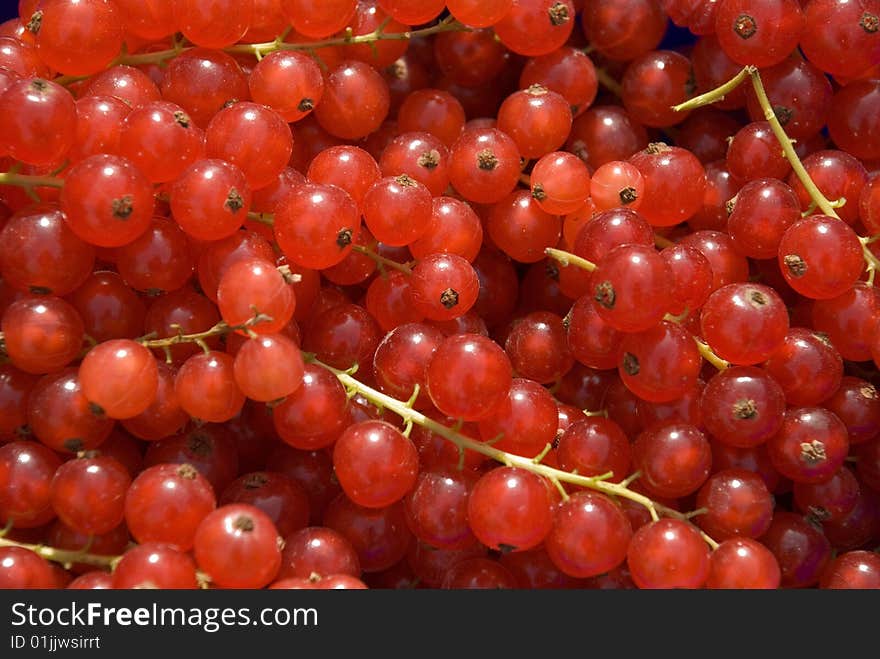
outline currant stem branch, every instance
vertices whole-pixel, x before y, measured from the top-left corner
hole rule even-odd
[[[595,71],[597,80],[602,86],[617,97],[620,98],[622,95],[622,85],[604,69],[601,67],[595,67]]]
[[[672,109],[676,111],[689,111],[723,100],[725,96],[733,91],[748,78],[752,72],[757,73],[757,68],[747,66],[728,81],[719,86],[714,89],[692,98],[678,105],[672,106]]]
[[[276,51],[312,51],[325,47],[376,43],[380,41],[397,40],[406,40],[418,37],[423,37],[443,32],[460,31],[470,31],[470,28],[457,21],[450,16],[438,23],[429,27],[401,32],[385,32],[385,23],[370,33],[359,35],[344,34],[340,36],[312,42],[289,43],[284,41],[289,31],[283,33],[273,41],[251,44],[239,44],[225,48],[224,51],[231,54],[248,54],[261,57]],[[159,63],[172,58],[189,49],[178,45],[174,48],[154,52],[131,55],[121,55],[112,63],[132,65],[152,63]]]
[[[816,205],[823,214],[840,219],[833,205],[824,195],[812,180],[803,165],[790,139],[779,121],[767,95],[758,70],[753,67],[746,67],[744,71],[748,70],[756,97],[765,117],[782,148],[784,155],[791,165],[796,175]]]
[[[679,519],[687,519],[683,513],[661,505],[644,495],[633,491],[621,484],[610,482],[605,479],[609,474],[593,477],[584,476],[553,468],[537,462],[533,459],[504,452],[485,443],[466,437],[453,428],[447,427],[411,408],[405,403],[380,392],[362,383],[347,373],[316,361],[315,363],[334,373],[346,389],[355,391],[370,402],[396,414],[406,421],[410,421],[450,441],[462,450],[471,450],[502,463],[510,466],[524,469],[547,478],[601,492],[610,495],[628,499],[647,508],[653,520],[659,519],[660,514]]]
[[[69,550],[46,546],[24,543],[0,537],[0,547],[18,547],[29,550],[47,560],[67,565],[78,563],[91,565],[96,567],[111,568],[119,560],[120,556],[113,556],[93,554],[83,550]]]
[[[824,215],[840,219],[835,209],[842,207],[847,199],[829,200],[810,177],[794,147],[794,141],[788,137],[773,108],[765,89],[758,68],[751,66],[746,66],[732,79],[716,88],[684,103],[673,107],[677,111],[692,109],[718,101],[749,77],[755,94],[764,116],[781,147],[784,155],[790,164],[795,174],[807,192],[811,201],[805,215],[817,209]],[[867,248],[871,238],[860,237],[862,252],[869,278],[869,283],[873,284],[873,274],[880,266],[880,260]]]
[[[572,265],[590,272],[594,271],[597,266],[593,262],[566,251],[553,248],[545,248],[545,255],[559,262],[564,267]]]
[[[366,246],[354,244],[352,250],[367,256],[375,261],[379,265],[395,269],[408,275],[412,274],[412,270],[409,264],[403,264],[392,260],[379,254],[374,250]]]
[[[700,353],[702,357],[720,371],[727,369],[730,365],[729,363],[716,355],[709,345],[696,337],[693,337],[698,347]]]
[[[64,184],[63,179],[51,176],[26,175],[11,171],[0,173],[0,185],[12,185],[31,189],[35,187],[45,187],[62,188]]]

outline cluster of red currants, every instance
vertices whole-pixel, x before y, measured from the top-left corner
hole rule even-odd
[[[880,211],[880,0],[19,0],[19,16],[0,27],[0,587],[85,588],[880,588],[880,432],[880,299],[874,286]]]

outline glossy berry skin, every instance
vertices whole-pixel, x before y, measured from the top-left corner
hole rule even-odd
[[[321,127],[333,136],[343,139],[353,140],[365,137],[377,129],[388,115],[390,104],[390,95],[387,84],[380,74],[368,64],[359,61],[349,60],[341,63],[326,76],[322,100],[314,110],[314,115]]]
[[[787,403],[792,406],[808,406],[820,404],[833,394],[839,387],[843,373],[843,362],[839,354],[829,341],[803,328],[791,328],[782,347],[773,354],[764,366],[776,382],[780,384],[785,394]]]
[[[759,538],[769,527],[773,513],[773,500],[762,478],[755,473],[742,469],[724,469],[713,474],[698,491],[696,504],[698,508],[706,508],[708,512],[695,520],[698,526],[718,542],[734,537]]]
[[[69,228],[84,241],[100,247],[118,247],[133,241],[147,230],[153,213],[154,205],[152,185],[131,161],[121,157],[99,154],[85,159],[72,166],[68,171],[60,200]]]
[[[521,376],[542,384],[547,384],[557,381],[572,367],[574,361],[567,344],[566,331],[563,319],[551,312],[537,311],[527,315],[514,324],[505,341],[504,349],[510,358],[515,372]]]
[[[842,553],[830,563],[821,576],[819,586],[824,589],[880,589],[880,562],[877,553],[861,550]]]
[[[252,189],[258,189],[270,184],[285,169],[292,152],[293,139],[288,124],[273,110],[257,103],[241,101],[217,112],[205,129],[205,151],[208,158],[224,160],[236,166],[241,170]]]
[[[724,541],[711,553],[709,574],[705,586],[710,589],[779,589],[781,578],[779,563],[774,555],[760,542],[747,538],[735,537]]]
[[[112,575],[101,570],[93,570],[75,578],[67,585],[67,589],[72,590],[89,590],[112,589],[113,585],[113,579]]]
[[[455,18],[463,23],[472,27],[487,27],[493,25],[502,19],[512,6],[514,0],[451,0],[446,3],[450,12]]]
[[[704,424],[714,438],[727,445],[742,448],[757,446],[763,443],[781,428],[786,407],[784,391],[766,370],[755,367],[731,367],[711,377],[702,393],[700,405]]]
[[[173,180],[190,164],[202,155],[204,147],[204,135],[181,106],[167,100],[153,102],[135,109],[124,119],[120,134],[119,155],[131,161],[151,183],[167,182]]]
[[[877,112],[877,106],[879,98],[877,80],[855,80],[836,92],[832,100],[832,105],[828,118],[828,129],[833,141],[839,148],[856,157],[865,160],[874,159],[880,156],[876,134],[871,129],[869,118]]]
[[[583,161],[570,153],[562,151],[554,151],[543,155],[535,164],[530,175],[531,194],[541,208],[550,214],[567,214],[578,210],[592,193],[590,173]],[[593,193],[594,203],[597,194]]]
[[[118,249],[116,253],[116,265],[120,275],[130,287],[138,291],[160,291],[169,292],[180,288],[193,276],[195,256],[186,235],[180,228],[177,222],[164,218],[154,217],[148,229],[135,240]]]
[[[612,471],[609,482],[621,482],[629,472],[632,451],[630,442],[619,425],[613,420],[597,416],[575,421],[564,430],[558,440],[557,459],[561,469],[587,476],[597,476]]]
[[[784,588],[800,588],[812,586],[818,582],[831,557],[831,546],[826,536],[803,517],[795,513],[780,510],[775,513],[770,528],[759,540],[773,553],[779,564],[781,575],[780,585]]]
[[[416,131],[402,133],[393,138],[382,152],[378,164],[383,176],[397,176],[405,174],[421,183],[436,197],[444,194],[449,182],[448,168],[449,164],[449,149],[439,138],[429,132]]]
[[[174,219],[188,235],[200,240],[211,241],[223,239],[232,235],[244,224],[251,202],[251,189],[243,172],[235,165],[219,159],[205,159],[191,163],[172,183],[170,191],[170,204]]]
[[[293,340],[282,334],[265,334],[248,340],[235,356],[233,368],[236,383],[243,394],[252,400],[266,402],[279,400],[293,393],[302,383],[304,367],[301,351]]]
[[[504,551],[521,551],[530,549],[540,544],[551,530],[553,522],[550,490],[541,477],[522,469],[511,467],[497,467],[482,476],[474,486],[468,501],[468,520],[474,535],[486,546]]]
[[[705,435],[697,428],[689,424],[675,423],[646,429],[636,439],[632,447],[632,467],[642,471],[642,485],[653,494],[658,496],[676,498],[696,492],[708,478],[711,467],[711,448]]]
[[[426,389],[425,374],[425,366],[432,355],[445,336],[440,330],[423,323],[406,323],[396,327],[387,333],[376,348],[373,359],[373,374],[379,389],[383,392],[401,400],[408,399],[413,393],[415,386],[419,386],[419,394],[414,404],[415,409],[425,409],[431,405]]]
[[[31,391],[28,399],[27,418],[28,424],[35,437],[44,444],[57,451],[68,454],[96,448],[106,440],[112,431],[114,422],[92,406],[83,393],[76,369],[69,367],[44,376],[39,380]]]
[[[795,483],[792,488],[794,503],[796,509],[821,521],[834,523],[843,520],[855,509],[860,497],[861,486],[854,472],[846,467],[842,467],[829,478],[821,482],[813,484],[807,483]]]
[[[818,0],[805,7],[805,34],[817,35],[815,39],[805,39],[801,45],[807,59],[822,70],[834,76],[855,76],[866,70],[875,62],[880,46],[880,36],[877,29],[877,20],[880,15],[880,4],[874,0],[864,0],[855,4],[843,0]],[[820,26],[827,26],[826,30],[820,30]]]
[[[701,209],[706,188],[706,172],[699,160],[691,153],[679,147],[656,143],[630,157],[629,162],[637,167],[644,180],[645,187],[644,198],[638,210],[652,226],[673,226],[689,219]]]
[[[703,305],[713,289],[713,274],[712,267],[707,257],[695,247],[681,244],[675,244],[662,249],[660,254],[669,267],[672,275],[673,285],[672,305],[669,313],[680,314],[686,310],[690,313],[695,312]]]
[[[54,474],[61,464],[60,458],[51,450],[38,442],[28,441],[13,441],[0,446],[0,517],[7,522],[12,521],[15,528],[29,528],[41,526],[55,518],[55,512],[51,505],[51,483]]]
[[[804,19],[800,3],[795,0],[725,0],[719,4],[715,19],[715,29],[721,47],[730,58],[741,65],[751,65],[764,68],[777,64],[784,60],[798,44],[804,29]]]
[[[175,392],[181,408],[193,417],[206,421],[220,423],[232,419],[241,409],[245,401],[245,396],[239,389],[234,378],[234,358],[223,352],[211,351],[197,354],[186,360],[179,370],[175,378]]]
[[[545,540],[544,545],[551,560],[565,574],[579,578],[598,576],[624,563],[632,534],[631,524],[619,506],[603,494],[592,492],[576,492],[557,507],[554,516],[553,527]]]
[[[357,554],[349,541],[343,536],[330,528],[318,526],[310,526],[293,532],[285,536],[281,567],[278,574],[278,580],[295,577],[308,578],[314,573],[322,576],[345,574],[356,576],[362,574]]]
[[[398,128],[402,133],[425,132],[433,136],[448,148],[452,146],[462,132],[466,117],[464,109],[460,101],[450,92],[433,88],[413,90],[403,100],[397,113]]]
[[[279,206],[275,214],[275,237],[283,253],[293,262],[303,267],[314,269],[324,269],[340,263],[350,252],[360,230],[360,218],[357,205],[348,193],[336,186],[323,184],[305,184],[295,189]]]
[[[284,537],[308,526],[310,518],[310,505],[309,496],[304,487],[291,476],[277,472],[265,471],[256,471],[241,475],[225,487],[218,501],[220,505],[235,503],[245,503],[258,508],[268,515],[275,525],[280,537]]]
[[[488,558],[475,557],[456,562],[446,573],[440,588],[447,589],[511,589],[518,588],[518,584],[512,573],[499,562]]]
[[[125,467],[114,458],[107,456],[77,458],[66,462],[58,468],[52,480],[51,493],[52,507],[66,525],[82,533],[99,535],[109,532],[123,522],[125,494],[131,483],[131,479]]]
[[[822,215],[814,215],[796,222],[787,229],[781,238],[778,250],[779,267],[788,284],[795,290],[805,296],[814,299],[829,299],[847,292],[859,278],[864,268],[861,246],[856,233],[845,223],[838,219]]]
[[[629,63],[621,81],[621,96],[624,107],[634,119],[646,126],[663,127],[679,124],[687,118],[688,112],[677,112],[671,108],[687,100],[689,81],[691,74],[691,64],[688,58],[677,52],[669,50],[652,50],[638,57]]]
[[[489,338],[471,334],[460,334],[448,337],[438,346],[426,367],[426,384],[432,401],[438,410],[451,417],[472,421],[478,421],[489,416],[506,399],[512,380],[512,369],[509,359],[501,348]]]
[[[777,139],[767,121],[750,123],[738,130],[730,141],[726,153],[726,161],[731,174],[738,179],[750,181],[763,177],[779,180],[784,180],[792,167],[779,148]]]
[[[774,467],[783,475],[798,483],[817,483],[828,479],[842,466],[849,449],[848,436],[845,425],[832,413],[820,407],[789,408],[786,413],[782,429],[768,441],[769,454]]]
[[[514,378],[508,392],[507,399],[498,406],[491,415],[479,422],[480,435],[484,441],[493,441],[493,445],[500,450],[527,457],[534,457],[555,440],[558,423],[558,411],[556,403],[546,389],[534,382],[521,378]]]
[[[282,12],[299,34],[315,39],[327,37],[344,28],[353,17],[357,6],[356,0],[332,0],[328,2],[321,0],[283,0],[280,4]]]
[[[70,363],[81,350],[84,332],[83,321],[73,306],[60,298],[50,296],[42,297],[33,296],[23,298],[11,304],[0,317],[0,330],[4,335],[6,352],[14,366],[29,373],[40,374],[55,371]]]
[[[535,263],[545,258],[545,249],[556,245],[559,241],[561,227],[558,219],[541,207],[533,193],[520,189],[513,192],[492,206],[486,226],[489,235],[495,245],[514,260],[521,263]]]
[[[431,193],[424,185],[406,175],[382,178],[371,186],[364,196],[361,206],[365,223],[375,238],[384,244],[394,246],[408,245],[422,236],[428,228],[432,213]]]
[[[378,572],[389,568],[403,558],[412,542],[413,537],[407,526],[402,501],[384,508],[364,508],[350,501],[344,494],[342,492],[328,504],[324,519],[325,525],[343,535],[355,549],[363,572],[368,573]]]
[[[121,13],[114,3],[107,0],[52,0],[41,7],[42,16],[36,36],[36,48],[41,60],[54,70],[64,75],[85,76],[99,72],[118,54],[122,45],[124,33]]]
[[[570,131],[572,118],[570,107],[563,96],[540,85],[533,85],[526,89],[515,92],[506,98],[498,110],[497,121],[498,128],[510,136],[514,141],[522,156],[531,159],[537,159],[556,150],[563,145]]]
[[[600,261],[591,276],[591,295],[599,316],[615,329],[626,332],[637,332],[647,330],[660,321],[667,311],[669,303],[671,273],[668,266],[653,247],[633,244],[625,244],[614,248]]]
[[[268,585],[275,577],[281,565],[281,554],[277,529],[270,518],[262,510],[247,504],[227,504],[216,509],[203,518],[195,532],[193,543],[193,555],[200,568],[206,572],[217,586],[224,588],[253,589]]]
[[[219,50],[203,48],[193,48],[168,61],[160,85],[162,96],[165,100],[178,106],[191,120],[191,125],[204,130],[214,115],[224,108],[227,103],[248,99],[249,95],[247,78],[234,58],[230,55]]]
[[[7,589],[53,589],[57,587],[52,568],[47,561],[28,549],[14,546],[0,547],[0,588]]]
[[[584,295],[577,300],[567,315],[567,345],[578,362],[591,368],[602,369],[615,368],[620,358],[620,346],[625,335],[604,320],[590,296]]]
[[[465,130],[450,148],[449,163],[449,175],[451,184],[468,201],[485,204],[496,203],[512,192],[516,185],[520,172],[520,154],[514,140],[497,128]]]
[[[346,191],[360,208],[366,192],[382,177],[383,173],[376,161],[368,152],[359,147],[348,145],[326,147],[310,161],[306,175],[307,180],[313,183],[334,185]]]
[[[145,469],[133,481],[125,497],[125,521],[133,537],[140,543],[153,541],[169,543],[181,551],[187,551],[192,548],[196,528],[205,516],[216,508],[216,496],[210,484],[192,465],[160,464]]]
[[[563,45],[571,34],[575,23],[575,8],[571,0],[514,0],[510,9],[499,22],[494,25],[494,29],[501,42],[510,50],[518,54],[531,57],[543,55],[551,52]]]
[[[418,475],[415,485],[406,496],[404,502],[408,525],[417,538],[431,546],[449,550],[457,550],[471,548],[476,542],[468,524],[467,509],[468,500],[473,487],[479,477],[477,473],[467,470],[435,468],[423,471]]]
[[[642,400],[658,403],[671,401],[679,398],[694,387],[702,366],[702,359],[692,336],[678,324],[662,321],[652,328],[642,332],[626,334],[620,346],[621,356],[618,365],[618,372],[625,385]]]
[[[123,427],[131,434],[143,440],[154,441],[174,435],[184,427],[189,421],[189,415],[181,409],[174,391],[174,378],[176,374],[176,368],[163,362],[157,364],[158,370],[158,381],[155,398],[151,404],[140,414],[122,421]]]
[[[400,500],[415,484],[418,471],[418,453],[413,443],[396,428],[384,421],[363,421],[348,427],[334,444],[333,453],[334,470],[343,490],[351,500],[359,505],[372,508],[383,508]]]
[[[0,274],[8,284],[20,290],[64,296],[78,288],[88,277],[94,267],[95,251],[93,247],[76,236],[67,226],[63,213],[56,205],[40,205],[17,213],[10,218],[0,232]]]
[[[700,536],[698,530],[690,523],[675,519],[662,519],[643,526],[634,533],[627,552],[627,565],[633,580],[640,589],[661,589],[678,588],[693,589],[702,587],[708,578],[710,559],[709,547]]]
[[[312,364],[305,364],[302,384],[282,402],[273,408],[273,420],[275,428],[282,440],[293,447],[305,450],[313,450],[333,444],[349,422],[348,401],[345,390],[335,376],[326,369]]]
[[[765,285],[736,283],[725,286],[712,293],[701,310],[700,321],[703,337],[719,357],[738,365],[751,365],[764,361],[783,345],[789,326],[788,314],[784,303],[775,290]]]
[[[874,386],[866,380],[852,376],[845,375],[841,379],[840,385],[835,393],[823,403],[824,407],[834,413],[847,427],[851,445],[861,444],[875,438],[880,432],[880,396]]]
[[[27,432],[26,428],[27,398],[38,380],[38,376],[26,373],[10,364],[0,365],[0,441],[8,441],[19,438]]]
[[[155,399],[158,388],[158,370],[155,359],[149,350],[139,343],[126,339],[116,339],[101,343],[91,350],[81,362],[79,375],[84,393],[91,403],[99,406],[110,418],[123,419],[137,416],[146,410]]]
[[[195,3],[184,0],[173,0],[173,17],[183,36],[198,46],[219,49],[233,45],[245,35],[252,18],[254,5],[253,1],[238,3],[228,0],[211,0]]]
[[[479,280],[471,264],[457,254],[430,254],[419,261],[414,268],[410,280],[409,299],[416,310],[426,318],[439,321],[450,320],[460,317],[473,307],[479,294]]]
[[[159,542],[143,542],[125,552],[112,573],[112,589],[156,588],[167,589],[195,589],[199,587],[196,574],[196,565],[190,555],[167,544]]]
[[[293,289],[270,261],[258,260],[240,260],[230,265],[222,275],[217,288],[217,304],[222,317],[231,327],[239,327],[245,325],[257,334],[273,334],[282,330],[292,318],[295,310],[296,302],[295,294]]]
[[[813,329],[826,334],[844,359],[852,361],[863,361],[871,359],[873,339],[876,335],[874,331],[880,312],[880,299],[876,290],[864,282],[857,282],[850,290],[835,298],[815,301],[811,313]]]

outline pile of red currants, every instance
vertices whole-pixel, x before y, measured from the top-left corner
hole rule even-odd
[[[19,0],[19,16],[0,26],[0,588],[879,588],[880,581],[880,299],[874,282],[880,259],[880,62],[880,0]]]

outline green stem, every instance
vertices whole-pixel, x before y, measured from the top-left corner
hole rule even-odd
[[[622,95],[622,85],[615,79],[604,69],[600,67],[596,67],[595,70],[597,81],[605,88],[617,97],[620,98]]]
[[[875,270],[880,269],[880,262],[868,246],[872,242],[873,242],[871,237],[860,237],[859,239],[861,246],[863,257],[867,264],[868,270]]]
[[[753,67],[745,67],[735,76],[725,83],[714,89],[690,99],[671,108],[676,111],[688,111],[717,102],[721,100],[743,83],[752,72],[757,73],[757,69]]]
[[[274,215],[266,213],[248,212],[247,219],[256,222],[272,227],[274,226]]]
[[[384,32],[384,25],[369,33],[362,35],[347,34],[318,41],[295,43],[288,43],[283,40],[287,35],[287,31],[272,41],[253,44],[238,44],[224,49],[225,52],[232,54],[248,54],[261,57],[276,51],[311,51],[325,47],[365,44],[391,40],[406,40],[449,31],[470,31],[468,27],[454,20],[451,16],[436,24],[422,29],[400,32]],[[132,65],[152,63],[159,63],[172,58],[189,49],[179,45],[172,49],[132,55],[123,55],[114,60],[114,64],[123,64]]]
[[[75,563],[81,563],[104,568],[112,568],[120,557],[114,556],[92,554],[82,550],[68,550],[41,545],[29,544],[10,540],[4,537],[0,537],[0,546],[12,546],[27,549],[47,560],[67,565],[71,565]]]
[[[716,355],[709,345],[694,336],[694,339],[698,347],[700,353],[702,357],[720,371],[727,369],[730,365],[729,363]]]
[[[773,109],[766,92],[757,69],[751,68],[749,72],[756,97],[765,117],[782,148],[785,156],[791,165],[796,175],[810,196],[822,213],[828,216],[839,218],[832,204],[817,187],[807,172],[794,148],[792,141],[786,134]]]
[[[587,477],[560,470],[538,463],[534,459],[516,455],[499,450],[485,443],[467,437],[411,408],[405,403],[380,392],[362,383],[348,373],[315,361],[320,365],[334,373],[347,390],[355,391],[374,404],[398,415],[405,421],[410,421],[450,441],[462,450],[471,450],[509,466],[521,468],[544,477],[601,492],[610,495],[628,499],[644,506],[656,521],[660,514],[679,519],[687,519],[684,514],[656,503],[648,497],[633,491],[621,484],[610,482],[599,477]]]
[[[597,265],[588,260],[566,251],[553,248],[545,248],[545,255],[559,262],[564,267],[572,265],[590,272],[594,271]]]
[[[26,188],[43,187],[49,187],[60,188],[64,186],[64,180],[56,177],[48,176],[26,175],[13,172],[0,173],[0,185],[13,185]]]
[[[407,264],[403,264],[384,257],[368,247],[356,244],[352,246],[353,251],[366,255],[378,264],[395,269],[408,275],[412,274],[412,268]]]

